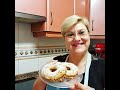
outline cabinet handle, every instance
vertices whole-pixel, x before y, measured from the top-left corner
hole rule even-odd
[[[53,14],[54,13],[50,12],[51,16],[51,21],[50,25],[52,25],[53,21]]]
[[[92,32],[93,30],[93,24],[94,20],[92,20]]]

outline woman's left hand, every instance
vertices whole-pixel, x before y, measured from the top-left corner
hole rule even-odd
[[[75,83],[73,87],[71,87],[71,90],[92,90],[92,88],[88,86],[86,86],[78,82],[79,83]]]

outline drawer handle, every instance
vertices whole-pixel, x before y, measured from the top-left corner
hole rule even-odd
[[[54,24],[53,23],[53,14],[54,13],[50,12],[51,16],[51,21],[50,25]]]
[[[93,26],[94,20],[92,20],[92,32],[93,30]]]

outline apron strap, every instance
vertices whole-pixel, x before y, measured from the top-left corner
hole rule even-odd
[[[85,68],[85,76],[84,81],[84,85],[88,86],[89,74],[89,70],[91,62],[91,55],[88,51],[87,56],[87,60]]]

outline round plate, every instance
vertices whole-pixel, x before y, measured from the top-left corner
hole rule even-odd
[[[42,81],[49,85],[54,86],[52,87],[63,88],[68,88],[73,86],[75,82],[81,82],[83,78],[83,75],[78,75],[73,79],[69,80],[71,79],[66,79],[62,82],[52,82],[48,80],[43,77],[42,77],[41,73],[41,69],[39,72],[39,76]]]

